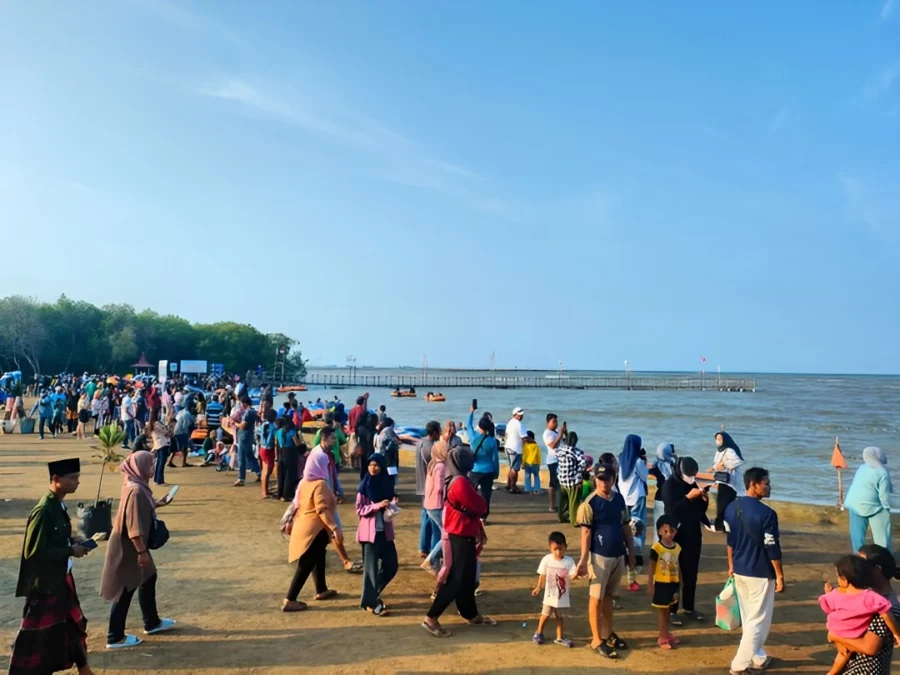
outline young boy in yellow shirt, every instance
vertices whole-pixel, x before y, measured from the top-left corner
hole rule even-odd
[[[527,438],[523,440],[522,457],[523,468],[525,473],[525,492],[537,495],[541,493],[540,465],[541,463],[541,452],[540,448],[536,442],[533,431],[527,431]]]

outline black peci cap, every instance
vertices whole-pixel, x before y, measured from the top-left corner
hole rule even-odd
[[[63,476],[80,472],[80,458],[74,458],[59,460],[48,463],[49,476]]]

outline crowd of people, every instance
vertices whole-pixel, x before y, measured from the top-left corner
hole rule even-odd
[[[516,407],[501,439],[491,414],[471,409],[465,424],[428,422],[414,452],[415,495],[421,499],[418,546],[422,569],[435,577],[431,603],[420,623],[435,638],[450,636],[440,619],[451,604],[469,625],[488,628],[497,622],[479,610],[481,555],[488,541],[493,491],[501,489],[518,496],[521,471],[526,495],[540,495],[542,458],[548,470],[548,507],[561,527],[549,534],[532,595],[542,597],[542,610],[532,642],[543,646],[546,622],[556,620],[555,645],[573,647],[569,617],[572,582],[587,580],[590,649],[611,660],[630,648],[628,640],[614,629],[622,592],[645,591],[656,618],[658,648],[670,651],[680,644],[676,627],[708,621],[698,605],[697,580],[705,532],[722,540],[739,606],[743,636],[730,666],[731,674],[764,671],[772,662],[765,649],[775,610],[775,596],[786,588],[777,513],[764,502],[772,492],[767,470],[747,462],[740,447],[724,428],[714,435],[708,480],[698,480],[700,465],[694,457],[678,455],[673,442],[660,443],[651,461],[638,434],[627,435],[620,453],[601,453],[596,459],[578,447],[578,436],[554,413],[547,414],[540,440],[526,427],[524,409]],[[391,613],[384,592],[399,572],[394,520],[401,510],[398,486],[401,441],[384,406],[373,412],[365,395],[348,411],[336,408],[325,415],[310,445],[301,433],[314,417],[293,395],[276,409],[272,387],[263,390],[258,411],[244,391],[226,388],[211,397],[148,383],[137,392],[129,383],[104,394],[101,381],[88,396],[90,381],[81,384],[85,397],[112,397],[131,452],[122,464],[123,487],[106,557],[100,592],[111,603],[107,649],[124,649],[142,643],[124,630],[131,599],[137,593],[147,636],[174,628],[175,621],[158,615],[155,591],[157,575],[151,551],[165,543],[155,513],[169,502],[153,498],[150,482],[163,485],[174,454],[180,452],[185,467],[194,427],[204,422],[204,463],[238,472],[234,487],[245,486],[248,472],[256,474],[262,498],[285,502],[282,531],[289,540],[288,560],[297,565],[280,607],[285,613],[309,610],[301,595],[311,575],[316,601],[337,595],[327,584],[325,558],[331,544],[347,572],[361,575],[360,608],[378,618]],[[889,583],[899,575],[890,548],[890,480],[883,451],[869,447],[847,498],[854,554],[836,561],[836,589],[828,584],[820,601],[837,654],[831,673],[888,673],[895,638],[900,645],[900,604]],[[82,675],[89,673],[83,620],[68,559],[84,556],[92,547],[73,535],[63,499],[78,487],[78,461],[50,463],[50,490],[29,517],[17,594],[26,597],[25,617],[12,656],[10,673],[52,672],[47,664],[77,667]],[[354,499],[361,563],[350,559],[338,505],[348,497],[343,485],[359,478]],[[565,526],[578,528],[571,556]],[[500,484],[501,451],[508,468],[505,484]],[[647,505],[655,481],[653,515],[648,524]],[[717,492],[715,512],[709,512],[711,487]],[[867,527],[872,529],[875,545],[864,545]]]

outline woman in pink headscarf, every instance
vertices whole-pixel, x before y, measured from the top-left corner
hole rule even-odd
[[[141,644],[142,640],[136,636],[125,634],[125,625],[132,597],[137,589],[146,634],[155,634],[172,629],[177,621],[158,616],[156,601],[157,570],[148,548],[148,544],[157,508],[168,503],[165,499],[157,501],[153,497],[149,482],[154,470],[155,456],[148,451],[137,451],[130,454],[118,468],[124,477],[116,519],[109,539],[101,582],[100,594],[112,603],[107,640],[107,649],[129,648]]]
[[[333,537],[337,543],[343,543],[343,536],[335,517],[335,497],[328,484],[330,467],[328,457],[319,447],[308,456],[294,500],[296,509],[292,526],[289,547],[289,562],[298,561],[297,569],[282,605],[282,612],[297,612],[307,609],[307,604],[296,599],[311,573],[315,572],[316,600],[323,600],[334,596],[337,592],[327,589],[325,574],[325,554],[328,543]]]

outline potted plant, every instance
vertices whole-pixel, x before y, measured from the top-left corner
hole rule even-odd
[[[108,499],[100,502],[103,475],[106,470],[115,471],[118,464],[124,457],[117,451],[125,437],[125,432],[115,424],[110,424],[101,428],[97,437],[100,445],[91,446],[98,451],[93,456],[101,461],[101,470],[97,496],[93,505],[85,506],[83,502],[78,504],[78,514],[81,520],[81,527],[83,535],[88,539],[98,533],[104,533],[108,536],[112,530],[111,514],[112,500]]]

